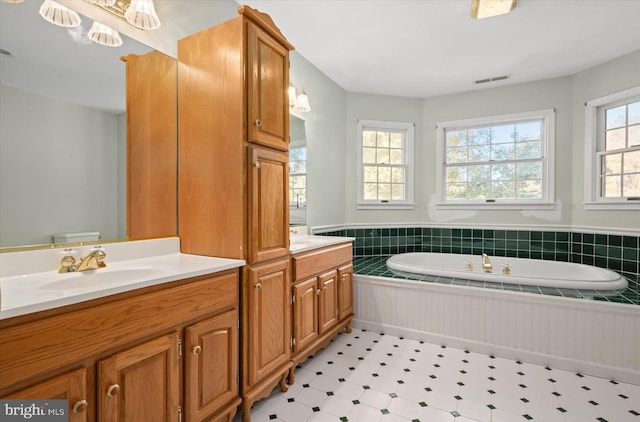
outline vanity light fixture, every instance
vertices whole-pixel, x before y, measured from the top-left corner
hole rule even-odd
[[[289,103],[290,107],[293,111],[300,112],[308,112],[311,110],[308,97],[306,93],[303,88],[299,95],[297,90],[293,84],[290,84],[288,90]]]
[[[293,107],[293,110],[297,112],[308,112],[311,110],[308,97],[306,93],[303,88],[301,93],[296,97],[295,103]]]
[[[517,0],[471,0],[471,8],[470,15],[472,18],[479,19],[487,18],[509,13],[517,4]]]
[[[82,22],[78,13],[63,6],[51,0],[45,0],[39,10],[39,14],[47,21],[56,25],[69,28],[78,26]]]
[[[125,19],[132,25],[140,29],[147,30],[156,30],[161,24],[161,23],[155,11],[153,0],[132,0],[124,15]]]
[[[117,47],[123,44],[122,38],[120,37],[119,33],[110,28],[109,27],[98,22],[94,22],[91,28],[88,33],[89,38],[93,41],[99,44],[110,47]]]

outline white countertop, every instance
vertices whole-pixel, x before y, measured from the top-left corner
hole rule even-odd
[[[59,261],[60,249],[49,250],[28,252],[20,252],[13,254],[0,254],[0,263],[4,273],[0,278],[0,320],[26,314],[55,308],[141,288],[192,277],[209,274],[243,266],[246,262],[242,260],[206,257],[179,253],[179,240],[174,238],[151,241],[127,242],[105,245],[107,267],[89,271],[58,274],[56,266],[48,266],[48,271],[29,272],[19,269],[31,260],[38,260],[31,268],[43,269],[39,261]],[[127,255],[134,259],[126,259]],[[113,254],[113,260],[108,259]]]
[[[240,260],[199,256],[179,253],[179,238],[167,238],[150,240],[105,244],[107,267],[83,272],[57,273],[61,255],[62,248],[57,248],[0,254],[0,320],[55,308],[182,279],[209,274],[243,266],[246,261]],[[293,254],[355,240],[350,237],[320,236],[298,234],[291,236],[290,251]],[[78,253],[77,258],[88,253],[89,246],[75,247]]]
[[[290,237],[290,253],[295,254],[319,248],[347,242],[352,242],[356,239],[352,237],[326,236],[298,234]]]

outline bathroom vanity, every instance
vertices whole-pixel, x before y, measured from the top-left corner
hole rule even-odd
[[[187,256],[175,253],[116,263],[83,276],[83,283],[91,283],[91,277],[107,274],[126,274],[134,269],[163,267],[162,271],[128,286],[126,281],[113,283],[111,288],[122,291],[114,294],[106,287],[106,296],[98,289],[76,289],[78,299],[60,307],[56,298],[32,305],[43,309],[0,319],[2,338],[0,347],[0,397],[7,399],[68,399],[70,421],[171,420],[232,420],[240,401],[238,379],[239,268],[244,261]],[[39,284],[34,290],[49,286],[63,286],[73,278],[51,271],[50,282]],[[9,284],[15,282],[12,277],[3,278],[4,301],[11,303]],[[60,295],[74,295],[74,288],[59,288]],[[29,283],[29,275],[18,282]],[[83,300],[87,295],[95,295],[95,299]]]
[[[292,265],[292,302],[293,306],[292,343],[292,363],[288,380],[290,384],[295,382],[295,366],[303,362],[331,341],[341,329],[346,329],[347,334],[351,332],[350,324],[353,317],[353,280],[352,247],[351,241],[343,238],[328,238],[326,246],[306,247],[304,251],[293,253],[291,257]],[[316,242],[321,245],[319,237],[310,237],[307,242]]]

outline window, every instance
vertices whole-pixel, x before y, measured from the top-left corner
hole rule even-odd
[[[289,190],[289,195],[290,209],[302,209],[306,208],[306,146],[300,147],[291,147],[290,150],[289,171],[290,175]]]
[[[442,122],[437,124],[437,184],[439,207],[459,207],[530,208],[553,208],[553,174],[554,110],[541,111],[448,122]]]
[[[413,208],[413,155],[414,127],[413,123],[359,120],[358,125],[358,199],[357,208],[363,209],[372,208]]]
[[[586,179],[585,208],[640,209],[640,86],[633,89],[591,101],[586,104],[586,118],[587,126],[585,130],[586,140]]]

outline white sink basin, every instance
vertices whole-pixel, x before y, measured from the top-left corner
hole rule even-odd
[[[163,271],[159,269],[147,267],[141,268],[128,268],[112,270],[107,268],[75,273],[60,274],[53,280],[40,284],[37,288],[42,290],[75,289],[90,288],[96,286],[106,286],[126,282],[131,282],[136,280],[152,278],[163,273]]]

